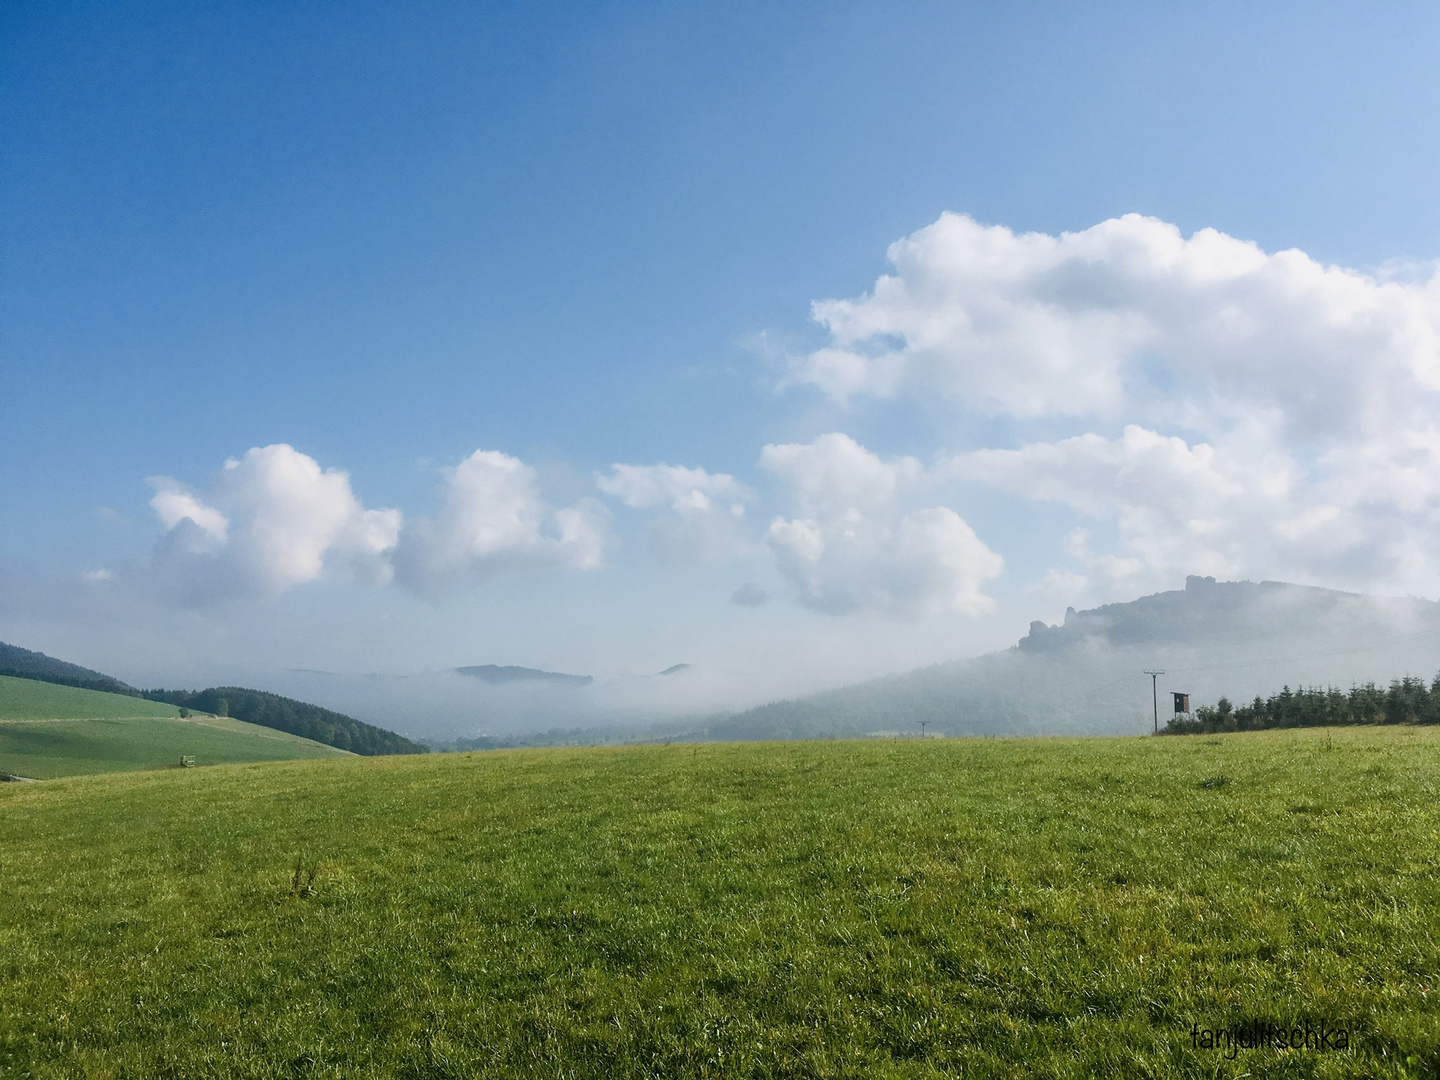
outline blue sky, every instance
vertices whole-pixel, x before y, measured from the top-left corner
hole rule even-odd
[[[1433,260],[1440,255],[1438,13],[1426,5],[183,5],[32,4],[0,13],[0,637],[157,682],[327,665],[352,671],[493,662],[623,673],[682,660],[739,673],[762,696],[1004,646],[1033,618],[1181,583],[1187,570],[1436,595],[1430,450]],[[240,549],[249,498],[223,463],[280,443],[347,478],[357,506],[400,514],[366,580],[335,540],[308,570],[266,577]],[[509,548],[440,556],[456,468],[479,450],[522,463],[539,531]],[[1193,358],[1207,331],[1173,313],[1197,303],[1233,310],[1198,284],[1248,244],[1344,271],[1327,283],[1281,259],[1233,273],[1250,336],[1212,344],[1260,379]],[[596,485],[612,466],[666,463],[734,481],[695,489],[741,524]],[[1098,273],[1056,302],[1056,270],[1004,236],[1081,234],[1131,213],[1154,225],[1057,249],[1056,260]],[[199,536],[181,589],[165,565],[196,521],[150,504],[165,489],[222,513],[230,531]],[[892,244],[936,226],[916,264],[898,308],[871,295]],[[920,342],[933,317],[979,320],[1023,294],[996,339]],[[1000,245],[1006,287],[952,281],[932,297],[922,281]],[[1170,244],[1162,225],[1183,239],[1212,228],[1233,247],[1186,247],[1186,280],[1155,300]],[[814,485],[873,459],[888,494],[850,503]],[[811,318],[814,302],[856,303],[860,338]],[[594,549],[564,545],[563,515],[574,507],[598,531]],[[1318,345],[1309,328],[1339,304],[1363,311]],[[1069,320],[1041,341],[1027,312],[1057,302]],[[1260,504],[1285,507],[1262,542],[1240,535]],[[1096,312],[1122,309],[1146,331],[1095,330]],[[1165,518],[1157,495],[1194,481],[1198,494]],[[865,519],[868,541],[841,551],[845,513]],[[823,351],[859,358],[837,383]],[[1071,349],[1063,377],[1039,361],[1057,349]],[[731,547],[696,553],[697,537],[723,534]],[[1339,280],[1364,279],[1349,301],[1333,299]],[[1154,255],[1141,271],[1124,260],[1135,244]],[[1375,474],[1407,481],[1377,500]],[[766,604],[729,602],[747,582]],[[788,674],[765,681],[761,654]]]

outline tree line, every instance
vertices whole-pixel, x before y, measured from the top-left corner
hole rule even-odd
[[[427,753],[427,748],[395,733],[328,709],[267,692],[235,687],[218,687],[197,691],[173,690],[146,690],[143,697],[196,711],[215,714],[282,731],[362,755]]]
[[[1440,674],[1430,683],[1413,675],[1394,680],[1384,689],[1372,682],[1354,686],[1348,692],[1335,687],[1300,687],[1293,690],[1288,686],[1267,698],[1256,697],[1250,704],[1236,706],[1222,696],[1215,706],[1200,706],[1191,718],[1177,716],[1170,721],[1161,734],[1196,734],[1299,727],[1394,724],[1440,724]]]

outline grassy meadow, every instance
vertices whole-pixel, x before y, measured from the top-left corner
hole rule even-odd
[[[1429,1077],[1440,1073],[1440,729],[1406,727],[1284,731],[1184,739],[954,740],[685,745],[309,761],[83,777],[0,787],[0,1076],[472,1077],[936,1076]],[[1348,1050],[1197,1049],[1193,1030],[1306,1021],[1347,1030]]]
[[[0,772],[38,779],[93,773],[176,767],[182,754],[193,757],[198,765],[346,756],[342,751],[275,730],[220,717],[197,715],[182,720],[176,706],[126,696],[0,675]]]
[[[55,684],[31,679],[0,676],[0,721],[47,719],[130,718],[178,718],[179,710],[174,706],[141,698]]]

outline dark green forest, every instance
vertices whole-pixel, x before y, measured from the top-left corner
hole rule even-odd
[[[51,657],[45,654],[0,642],[0,675],[30,679],[49,683],[130,696],[139,696],[139,691],[115,678],[87,668]]]
[[[218,687],[199,691],[169,690],[151,690],[142,692],[145,698],[203,712],[211,713],[282,731],[366,756],[425,753],[427,748],[397,734],[324,708],[271,693],[236,687]]]
[[[1440,674],[1428,685],[1423,679],[1409,676],[1393,680],[1386,689],[1369,682],[1345,691],[1335,687],[1302,687],[1293,690],[1287,685],[1279,693],[1236,707],[1223,696],[1215,706],[1200,706],[1192,718],[1174,717],[1161,734],[1197,734],[1302,727],[1400,724],[1440,724]]]

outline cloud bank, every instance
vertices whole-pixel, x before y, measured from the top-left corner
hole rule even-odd
[[[844,403],[907,395],[939,396],[959,416],[984,417],[1013,433],[1009,445],[951,449],[948,474],[1029,500],[1057,502],[1115,529],[1120,545],[1111,552],[1091,552],[1083,534],[1071,538],[1077,561],[1091,574],[1103,563],[1139,587],[1187,573],[1262,576],[1435,594],[1440,582],[1440,274],[1400,280],[1319,263],[1297,249],[1272,253],[1209,228],[1186,238],[1174,225],[1133,214],[1060,236],[1021,233],[950,213],[889,248],[894,271],[862,297],[818,302],[813,308],[830,341],[794,362],[788,378]],[[1037,439],[1035,429],[1063,433]]]
[[[1431,267],[1404,279],[1322,264],[1297,249],[1272,253],[1209,228],[1187,237],[1167,222],[1130,214],[1072,234],[1022,234],[950,213],[889,248],[893,270],[864,295],[813,305],[829,340],[791,363],[786,385],[807,386],[851,411],[907,395],[938,403],[955,417],[954,432],[986,432],[982,445],[938,445],[927,459],[877,454],[841,431],[763,447],[753,479],[677,464],[615,464],[595,475],[596,490],[618,511],[647,515],[652,551],[674,566],[743,564],[752,580],[725,588],[737,605],[757,607],[782,593],[821,613],[984,614],[994,607],[985,589],[1005,570],[1004,552],[1026,520],[1025,504],[1059,504],[1072,518],[1045,580],[1056,592],[1121,594],[1172,585],[1184,574],[1276,578],[1391,592],[1440,593],[1440,278]],[[517,570],[596,570],[613,547],[607,508],[593,498],[553,506],[530,465],[496,450],[478,450],[445,474],[438,511],[406,520],[398,510],[364,508],[346,476],[283,444],[249,450],[202,492],[159,478],[151,504],[166,532],[152,559],[155,576],[188,595],[277,592],[317,580],[391,581],[430,597]],[[992,509],[981,538],[966,507],[983,493]],[[994,492],[1011,500],[997,515]]]
[[[540,568],[592,569],[602,562],[606,540],[606,513],[593,499],[557,509],[541,498],[533,469],[517,459],[495,451],[477,451],[446,474],[440,513],[406,522],[398,509],[366,509],[353,492],[347,472],[327,468],[285,443],[253,448],[240,458],[228,460],[212,485],[200,494],[167,477],[151,478],[155,493],[149,502],[165,532],[152,555],[146,576],[182,602],[199,604],[237,596],[273,597],[295,586],[328,579],[384,585],[394,579],[418,593],[432,595],[507,571]]]
[[[1407,284],[1319,264],[1297,249],[1268,254],[1255,245],[1206,228],[1185,239],[1175,225],[1133,214],[1059,237],[981,225],[966,216],[947,214],[888,250],[897,273],[881,278],[866,297],[817,302],[813,315],[830,333],[831,343],[798,361],[792,376],[838,399],[915,391],[944,393],[967,409],[1009,416],[1100,416],[1127,419],[1159,407],[1172,417],[1176,391],[1192,410],[1186,421],[1224,421],[1272,406],[1288,421],[1310,420],[1336,432],[1353,430],[1404,404],[1406,388],[1440,389],[1440,278]]]

